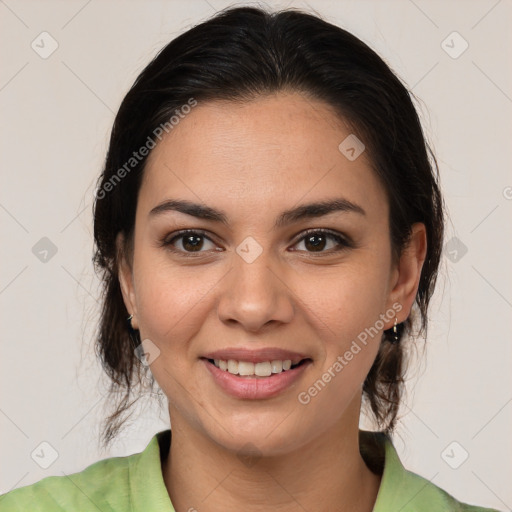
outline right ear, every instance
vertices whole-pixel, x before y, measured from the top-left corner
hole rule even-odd
[[[116,238],[116,252],[118,256],[118,277],[125,306],[129,314],[133,316],[131,323],[133,329],[138,329],[137,311],[133,281],[133,273],[130,265],[125,256],[125,244],[126,242],[123,233],[119,232]]]

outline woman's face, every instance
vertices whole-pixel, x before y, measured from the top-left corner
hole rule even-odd
[[[120,275],[127,310],[134,315],[154,376],[168,398],[172,425],[183,425],[234,451],[249,443],[263,454],[285,453],[313,441],[328,430],[358,425],[362,384],[376,356],[383,331],[407,317],[415,294],[421,264],[415,254],[401,266],[392,262],[386,193],[378,180],[361,146],[355,146],[352,133],[327,105],[296,94],[279,93],[242,104],[227,102],[201,102],[159,143],[149,156],[137,204],[132,268],[125,264]],[[303,362],[295,368],[278,372],[285,361]],[[188,214],[169,201],[187,203]],[[231,374],[238,368],[241,373],[259,372],[260,376]],[[321,202],[333,208],[307,207]],[[194,231],[180,237],[179,230]]]

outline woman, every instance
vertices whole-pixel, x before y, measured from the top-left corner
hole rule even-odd
[[[115,120],[104,171],[98,184],[95,207],[95,262],[102,275],[105,291],[98,341],[102,363],[112,379],[112,395],[125,390],[105,428],[106,443],[116,435],[138,386],[158,384],[167,397],[172,430],[157,433],[142,454],[103,460],[74,475],[51,477],[3,496],[1,510],[251,511],[255,510],[368,511],[489,511],[460,502],[432,483],[404,469],[391,442],[403,387],[405,340],[426,329],[428,307],[436,279],[443,237],[443,207],[434,159],[430,157],[418,118],[406,88],[372,50],[351,34],[316,17],[293,10],[270,14],[255,8],[228,9],[175,39],[144,69],[125,98]],[[362,403],[372,410],[379,432],[358,429]]]

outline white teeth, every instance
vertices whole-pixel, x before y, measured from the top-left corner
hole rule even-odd
[[[228,363],[228,366],[227,371],[228,371],[233,374],[238,374],[238,362],[234,360],[228,360],[227,365]]]
[[[234,375],[248,376],[267,377],[273,374],[277,374],[290,369],[292,365],[292,360],[277,360],[255,363],[244,361],[237,361],[231,359],[227,361],[218,359],[214,359],[215,366]]]
[[[282,371],[283,367],[283,361],[279,360],[274,360],[272,361],[271,362],[271,369],[272,373],[278,373]]]
[[[240,361],[238,363],[238,374],[242,376],[250,375],[254,375],[255,373],[255,367],[254,363],[250,362]]]
[[[269,376],[272,374],[271,367],[271,363],[269,362],[261,362],[254,365],[254,372],[256,376],[264,377]]]

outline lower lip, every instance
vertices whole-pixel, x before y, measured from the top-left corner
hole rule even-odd
[[[268,377],[241,377],[220,369],[205,359],[202,360],[218,385],[227,393],[235,397],[242,399],[264,399],[276,396],[288,388],[300,378],[311,362],[309,359],[299,366]]]

